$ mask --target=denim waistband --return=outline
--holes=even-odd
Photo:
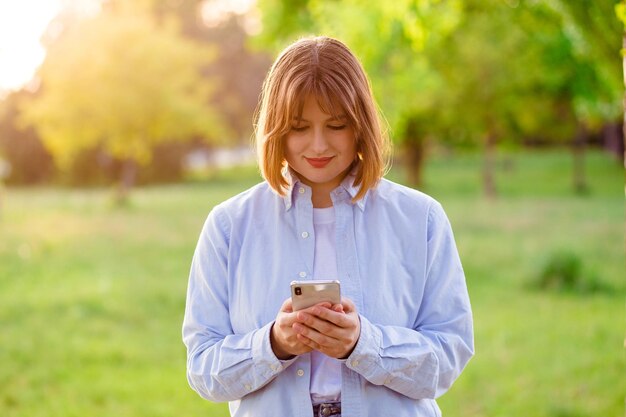
[[[341,402],[331,402],[329,403],[323,403],[317,404],[313,406],[313,413],[314,417],[320,417],[341,416]]]

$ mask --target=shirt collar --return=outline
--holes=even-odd
[[[296,173],[291,169],[286,166],[283,170],[283,175],[287,181],[288,185],[285,196],[283,198],[284,204],[287,211],[292,207],[301,187],[310,188],[301,181]],[[350,201],[355,197],[361,187],[354,184],[356,173],[356,168],[354,168],[342,181],[340,185],[336,189],[331,192],[336,195],[340,195],[344,191],[348,193]],[[368,191],[364,196],[355,203],[362,211],[365,209],[365,204],[370,191]]]

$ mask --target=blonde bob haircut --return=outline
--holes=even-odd
[[[287,164],[285,157],[285,140],[295,120],[301,117],[305,99],[311,95],[315,96],[322,110],[334,117],[345,115],[355,134],[357,155],[352,167],[357,169],[354,185],[361,186],[352,201],[357,201],[365,195],[368,190],[376,185],[385,172],[388,162],[389,141],[386,131],[382,129],[382,119],[379,115],[368,79],[359,61],[345,45],[338,40],[327,37],[315,37],[301,39],[287,47],[277,58],[264,81],[260,104],[256,114],[255,133],[260,168],[263,176],[272,188],[281,196],[285,195],[289,185],[282,171]]]

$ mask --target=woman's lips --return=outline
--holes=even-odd
[[[334,157],[315,158],[311,158],[305,157],[305,158],[309,164],[315,168],[322,168],[326,166],[332,159]]]

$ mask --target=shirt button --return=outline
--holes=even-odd
[[[353,360],[352,359],[351,364],[353,367],[357,367],[359,365],[359,361],[357,360]]]
[[[296,372],[299,377],[305,376],[304,375],[305,373],[303,369],[298,369],[297,372]]]
[[[301,278],[305,278],[307,276],[306,272],[303,271],[299,273],[299,275]]]
[[[250,391],[251,390],[251,386],[248,384],[247,384],[243,387],[248,391]]]
[[[298,191],[300,194],[304,194],[305,193],[305,189],[302,187],[300,187]]]
[[[305,239],[309,236],[309,233],[305,231],[306,232],[302,232],[301,234],[302,238],[306,238]]]
[[[275,365],[271,365],[271,369],[274,371],[278,371],[279,370],[279,366],[274,364]]]

